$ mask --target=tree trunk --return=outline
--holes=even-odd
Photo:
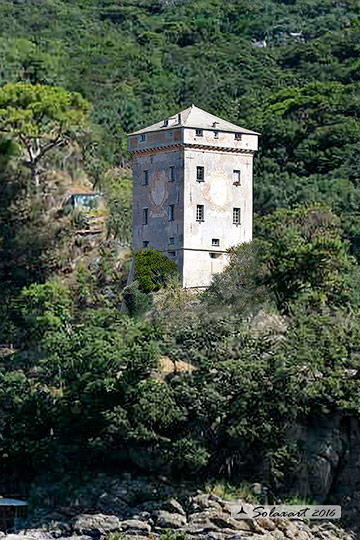
[[[37,195],[39,194],[40,184],[40,171],[38,165],[34,162],[31,166],[31,186],[34,190],[36,196]]]

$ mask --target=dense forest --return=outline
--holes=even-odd
[[[360,415],[359,355],[360,351],[359,301],[360,213],[359,159],[360,123],[360,8],[357,0],[138,0],[5,0],[0,3],[0,297],[0,471],[6,477],[31,481],[51,472],[65,477],[69,471],[143,469],[179,477],[228,478],[233,482],[262,481],[277,493],[290,492],[302,452],[291,430],[314,415]],[[231,250],[229,268],[215,278],[209,290],[195,298],[179,287],[175,270],[152,250],[137,257],[135,283],[125,288],[130,256],[118,257],[118,247],[128,246],[131,227],[131,183],[126,134],[193,104],[234,123],[262,133],[254,171],[255,241]],[[82,219],[54,208],[64,177],[76,183],[89,182],[107,198],[107,228],[90,261],[76,232]],[[161,367],[167,362],[187,367],[165,373]],[[77,249],[81,255],[73,265],[71,257]],[[120,312],[123,299],[128,312]]]

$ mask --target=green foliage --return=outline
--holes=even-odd
[[[148,293],[157,291],[166,286],[166,285],[170,280],[178,275],[177,267],[176,264],[161,253],[153,249],[145,249],[135,254],[135,277],[138,282],[139,289],[141,292]]]
[[[66,464],[71,467],[74,455],[80,457],[84,466],[97,456],[100,449],[108,453],[108,459],[116,459],[119,451],[129,437],[129,420],[134,400],[134,388],[149,376],[149,371],[157,366],[158,351],[156,330],[148,325],[132,321],[114,309],[91,309],[84,313],[80,322],[68,317],[69,304],[67,292],[58,284],[48,283],[43,286],[30,287],[24,294],[27,309],[32,305],[36,314],[35,322],[30,321],[30,329],[35,328],[38,339],[36,358],[21,363],[21,369],[16,359],[1,368],[0,408],[2,412],[0,425],[1,441],[2,471],[18,470],[27,476],[33,474],[43,462],[53,470]],[[122,424],[118,419],[122,410]]]
[[[130,315],[133,316],[138,316],[145,313],[151,306],[153,301],[152,296],[146,293],[142,292],[139,287],[138,281],[135,281],[123,289],[123,298]]]
[[[108,233],[116,238],[125,246],[130,246],[132,241],[132,180],[128,170],[125,174],[120,169],[117,174],[111,173],[105,179],[103,189],[108,192],[109,219],[108,224]]]
[[[9,83],[0,89],[0,132],[9,136],[20,145],[24,159],[24,163],[30,170],[34,187],[38,188],[40,180],[40,167],[45,157],[48,153],[74,139],[85,125],[90,108],[89,104],[80,94],[67,92],[62,88],[51,87],[42,85],[34,85],[20,81],[19,83]]]
[[[21,311],[30,334],[34,340],[40,340],[49,332],[55,333],[65,327],[71,321],[72,305],[72,299],[70,295],[70,291],[58,281],[50,281],[42,285],[34,283],[23,290],[20,297]]]
[[[226,310],[228,308],[234,309],[234,306],[244,315],[258,309],[259,305],[263,307],[270,302],[271,298],[270,294],[263,281],[263,272],[261,268],[260,262],[262,254],[261,247],[258,243],[252,242],[239,245],[229,250],[229,264],[225,272],[215,275],[209,288],[203,295],[203,301],[214,309]]]
[[[186,540],[188,539],[188,535],[182,531],[171,530],[169,529],[160,535],[161,540]]]
[[[351,304],[351,292],[347,286],[345,276],[351,272],[355,262],[348,252],[348,247],[341,237],[342,232],[339,219],[326,207],[316,206],[307,208],[299,208],[293,211],[278,211],[260,221],[256,230],[263,263],[263,281],[275,295],[277,302],[280,307],[300,298],[315,305],[331,304],[341,306]]]
[[[317,205],[309,207],[300,207],[294,210],[280,210],[255,221],[255,240],[250,244],[240,245],[229,250],[230,263],[224,273],[216,276],[204,299],[208,305],[235,306],[243,313],[263,307],[274,299],[279,310],[288,311],[292,303],[301,301],[309,305],[314,309],[329,306],[343,306],[358,305],[358,295],[354,279],[356,272],[355,259],[349,255],[348,243],[342,239],[341,221],[325,206]]]

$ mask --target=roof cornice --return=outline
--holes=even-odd
[[[234,153],[245,154],[254,154],[256,151],[249,149],[214,146],[188,143],[182,144],[174,144],[155,147],[143,149],[130,150],[131,153],[135,155],[145,155],[154,154],[171,150],[182,149],[197,149],[203,151]]]

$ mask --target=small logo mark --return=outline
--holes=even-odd
[[[243,506],[242,505],[239,511],[236,511],[235,519],[249,519],[250,517],[248,513],[245,510]]]

